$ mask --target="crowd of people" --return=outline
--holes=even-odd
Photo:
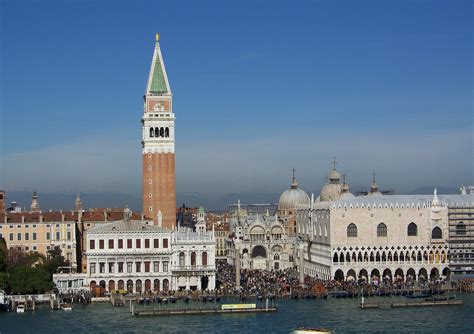
[[[225,262],[218,262],[217,269],[218,292],[226,295],[239,294],[250,296],[266,296],[271,295],[279,297],[297,295],[320,294],[325,294],[330,291],[367,292],[395,291],[419,289],[424,290],[443,289],[446,283],[443,279],[429,280],[421,278],[418,280],[408,277],[406,281],[399,279],[392,281],[389,277],[381,278],[373,277],[369,282],[365,279],[354,280],[354,279],[341,281],[335,280],[323,280],[307,276],[304,279],[304,284],[300,284],[298,272],[294,268],[282,270],[270,270],[272,271],[242,269],[240,276],[240,288],[236,290],[236,277],[235,268]]]

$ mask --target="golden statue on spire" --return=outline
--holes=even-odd
[[[159,42],[160,37],[159,33],[156,33],[155,38],[156,38],[156,42]]]

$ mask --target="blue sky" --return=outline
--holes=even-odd
[[[425,186],[458,186],[462,183],[474,183],[472,79],[473,10],[471,1],[198,1],[60,1],[4,1],[1,5],[1,155],[0,186],[9,190],[37,189],[44,192],[116,192],[140,195],[140,150],[142,101],[153,50],[155,32],[160,32],[162,50],[174,98],[174,111],[177,117],[177,177],[178,197],[192,194],[206,197],[208,201],[232,194],[266,193],[278,195],[289,185],[290,169],[295,167],[301,186],[308,191],[319,191],[333,156],[338,156],[339,170],[347,172],[349,184],[358,187],[369,186],[372,170],[376,169],[380,185],[403,193]]]

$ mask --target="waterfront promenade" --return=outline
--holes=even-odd
[[[149,317],[135,317],[130,314],[128,307],[118,308],[105,303],[85,306],[75,306],[72,312],[50,310],[48,306],[39,306],[36,311],[19,314],[8,312],[0,314],[0,325],[2,334],[9,333],[84,333],[88,332],[101,333],[123,332],[132,333],[200,333],[204,332],[221,333],[249,333],[260,331],[275,333],[289,333],[298,326],[315,327],[320,326],[330,328],[338,333],[375,333],[386,332],[388,327],[392,333],[472,333],[474,326],[472,311],[474,307],[474,294],[458,294],[464,301],[464,306],[441,306],[434,308],[401,308],[397,309],[385,308],[366,310],[359,309],[359,299],[286,299],[277,301],[278,312],[258,314],[235,314],[171,316],[163,318]],[[387,302],[404,301],[403,297],[370,297],[374,301]],[[183,307],[181,301],[176,304],[169,304],[160,308]],[[192,302],[190,306],[203,307],[203,302]],[[139,307],[145,309],[156,307],[155,305],[148,305]]]

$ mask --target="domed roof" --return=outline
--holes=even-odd
[[[378,190],[378,186],[376,182],[375,175],[376,175],[374,170],[373,175],[373,177],[370,189],[370,192],[367,194],[370,196],[382,196],[382,193]]]
[[[336,183],[338,183],[341,177],[339,173],[335,170],[337,169],[333,169],[330,174],[329,177],[330,181]]]
[[[349,192],[345,192],[341,194],[339,200],[349,200],[355,198],[355,194],[354,196],[353,194]]]
[[[299,188],[295,178],[293,176],[293,180],[290,188],[284,191],[280,197],[278,207],[279,210],[293,210],[299,205],[309,205],[310,199],[307,193],[303,189]]]
[[[324,186],[321,191],[320,197],[320,201],[322,202],[327,201],[332,201],[337,200],[340,198],[341,192],[341,185],[337,183],[331,183],[324,185]]]

